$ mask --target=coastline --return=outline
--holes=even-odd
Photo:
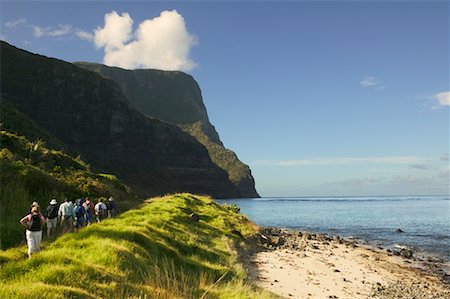
[[[249,277],[261,287],[286,298],[450,298],[450,263],[439,259],[415,257],[413,252],[406,248],[394,250],[362,244],[354,239],[347,239],[309,232],[275,228],[261,228],[260,234],[251,241],[253,245],[251,250],[243,255],[242,259],[248,270]]]

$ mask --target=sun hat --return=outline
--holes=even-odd
[[[50,205],[56,205],[57,203],[56,199],[53,199],[50,201]]]

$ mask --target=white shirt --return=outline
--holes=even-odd
[[[63,216],[70,216],[75,217],[74,208],[73,209],[73,204],[69,201],[70,202],[65,202],[60,205],[59,209],[58,214],[60,217]]]
[[[106,205],[102,202],[98,202],[95,206],[95,208],[94,206],[95,212],[100,213],[98,212],[103,211],[107,209]]]

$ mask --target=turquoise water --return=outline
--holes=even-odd
[[[348,237],[351,236],[377,246],[391,247],[395,244],[412,247],[419,254],[427,254],[438,255],[450,261],[450,196],[410,196],[408,197],[367,197],[279,198],[240,199],[220,201],[240,206],[241,212],[245,214],[254,222],[262,226],[269,226],[304,230]],[[405,232],[397,233],[398,228]]]

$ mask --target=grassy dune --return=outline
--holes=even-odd
[[[139,209],[129,211],[117,217],[89,227],[75,234],[68,234],[45,246],[40,254],[35,255],[31,260],[25,259],[26,251],[24,247],[11,249],[0,252],[0,298],[136,298],[272,298],[272,295],[257,289],[246,281],[245,271],[237,259],[237,249],[245,244],[233,231],[238,230],[245,236],[254,234],[255,226],[230,206],[220,206],[211,199],[187,194],[179,194],[149,200]],[[194,212],[200,216],[200,222],[193,222],[188,215]]]

